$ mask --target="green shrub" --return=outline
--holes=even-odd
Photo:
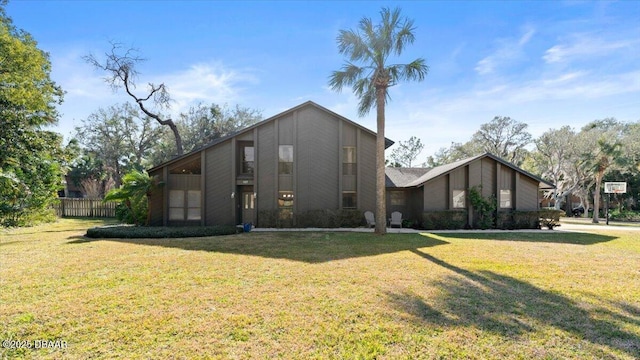
[[[621,211],[617,209],[611,209],[609,215],[610,213],[610,218],[611,220],[622,221],[636,221],[634,222],[640,221],[640,212],[630,211]]]
[[[339,220],[339,227],[349,227],[349,228],[362,226],[364,223],[364,216],[363,211],[355,209],[344,209],[337,211],[337,216]]]
[[[334,228],[339,227],[338,217],[337,219],[336,213],[330,210],[309,210],[301,213],[296,216],[296,226],[302,228]]]
[[[451,210],[449,211],[438,211],[424,212],[422,215],[422,228],[429,230],[445,230],[464,229],[467,223],[467,210]]]
[[[469,199],[474,211],[474,221],[473,228],[487,229],[494,228],[497,217],[495,213],[497,208],[496,199],[493,195],[487,198],[483,197],[481,193],[481,187],[475,187],[475,186],[469,189]]]
[[[115,209],[116,217],[119,221],[128,224],[144,224],[147,218],[148,206],[146,198],[131,199],[132,204],[133,202],[132,208],[136,210],[133,211],[129,209],[124,201],[117,204]],[[134,219],[134,215],[137,217]]]
[[[540,211],[535,210],[533,211],[499,211],[496,220],[496,227],[500,229],[535,229],[540,227],[540,220],[541,216]]]
[[[360,210],[352,209],[335,210],[319,209],[306,211],[295,215],[295,227],[304,228],[327,228],[350,227],[356,227],[361,226],[364,218],[363,214]],[[289,228],[293,227],[293,214],[282,213],[282,210],[264,210],[259,212],[258,217],[258,223],[259,227],[272,228]]]
[[[565,214],[565,212],[561,210],[545,209],[538,211],[539,215],[539,221],[540,227],[546,227],[550,229],[560,225],[559,220],[561,216]]]
[[[258,216],[258,226],[265,228],[289,228],[293,227],[294,214],[292,213],[290,209],[279,209],[277,210],[265,210],[259,211]]]
[[[91,228],[87,230],[86,236],[90,238],[175,238],[196,237],[215,236],[235,234],[237,229],[232,226],[204,226],[182,227],[153,227],[139,226],[120,225],[116,226],[110,226]]]

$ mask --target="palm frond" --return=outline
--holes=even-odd
[[[391,76],[391,82],[394,84],[400,81],[406,80],[411,81],[415,80],[420,81],[424,80],[429,71],[429,67],[425,64],[425,60],[421,58],[415,60],[408,64],[397,64],[391,65],[387,68],[389,73]]]
[[[356,30],[340,30],[337,40],[340,53],[348,56],[349,60],[339,71],[335,71],[330,75],[329,84],[333,90],[340,91],[346,86],[351,86],[354,93],[360,100],[358,107],[359,116],[365,116],[376,104],[376,88],[385,92],[385,104],[389,98],[388,87],[394,85],[401,80],[423,80],[429,71],[423,59],[419,58],[408,64],[386,66],[390,54],[400,55],[406,44],[414,43],[414,21],[402,17],[400,8],[382,8],[380,12],[381,22],[375,25],[371,19],[366,17],[361,19]],[[361,62],[366,65],[360,66],[356,64]]]
[[[359,97],[360,99],[358,107],[358,113],[360,117],[366,116],[369,112],[376,104],[376,97],[375,88],[371,86],[364,86],[362,92]],[[367,81],[364,78],[363,81]]]
[[[355,65],[349,62],[345,63],[340,71],[334,71],[331,75],[329,79],[329,84],[331,88],[335,91],[341,91],[343,87],[355,84],[362,75],[364,68]]]
[[[415,38],[414,32],[415,28],[412,20],[406,20],[405,22],[399,30],[394,37],[395,41],[394,48],[396,55],[400,55],[407,44],[411,44],[414,42]]]

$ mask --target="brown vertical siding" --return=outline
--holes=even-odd
[[[375,165],[376,155],[376,136],[360,131],[360,143],[358,144],[357,157],[358,176],[360,180],[358,192],[359,194],[359,201],[358,208],[363,211],[375,211],[376,185],[376,169]]]
[[[259,165],[259,171],[255,186],[257,187],[258,201],[258,210],[273,210],[276,206],[276,166],[278,159],[278,155],[276,145],[276,136],[274,123],[270,122],[258,128],[258,153],[257,162]]]
[[[445,175],[432,180],[424,184],[424,211],[431,211],[446,210],[448,207],[448,176]]]
[[[278,144],[285,145],[294,145],[294,140],[293,122],[294,120],[293,115],[289,115],[278,119]]]
[[[422,213],[424,209],[424,190],[423,186],[418,188],[410,189],[409,196],[410,210],[408,214],[405,215],[405,218],[422,223]]]
[[[296,170],[296,209],[298,213],[316,209],[335,209],[339,208],[338,201],[339,183],[338,174],[340,149],[339,148],[339,120],[334,118],[325,112],[322,112],[315,108],[309,107],[302,109],[298,112],[297,127],[297,149],[293,149],[295,153],[294,166]]]
[[[150,226],[163,226],[164,202],[165,204],[163,188],[159,186],[152,194],[149,198]],[[164,182],[162,167],[153,172],[149,173],[150,176],[157,176],[160,182]],[[166,187],[166,184],[162,185]]]
[[[501,166],[500,168],[499,181],[499,189],[497,190],[512,190],[512,193],[514,188],[513,185],[513,178],[514,170],[506,166]]]
[[[468,170],[469,177],[468,182],[468,187],[470,188],[474,187],[478,187],[482,185],[482,162],[479,160],[477,160],[472,162],[468,165],[469,169]]]
[[[342,140],[343,144],[341,145],[346,146],[356,146],[357,130],[355,126],[345,123],[343,123]]]
[[[235,221],[234,216],[231,210],[235,200],[231,198],[231,193],[236,191],[232,179],[232,149],[231,141],[227,141],[210,148],[206,152],[206,173],[207,183],[205,187],[207,200],[206,205],[206,225],[234,225]]]
[[[482,197],[489,197],[492,195],[496,195],[495,189],[496,185],[496,162],[492,159],[488,158],[484,158],[481,160],[482,174]]]
[[[520,177],[516,191],[516,209],[526,211],[533,210],[537,210],[539,206],[538,201],[538,182],[535,181],[525,176],[516,175]]]
[[[193,175],[191,174],[169,174],[169,190],[200,190],[200,184],[201,176],[198,174]]]

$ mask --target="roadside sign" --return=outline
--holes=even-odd
[[[627,183],[625,182],[605,182],[604,185],[604,192],[607,193],[626,193],[627,191]]]

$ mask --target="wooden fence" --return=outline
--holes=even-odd
[[[103,202],[102,199],[91,199],[69,198],[59,198],[60,202],[54,206],[57,216],[62,217],[116,217],[115,209],[116,209],[117,202]]]

